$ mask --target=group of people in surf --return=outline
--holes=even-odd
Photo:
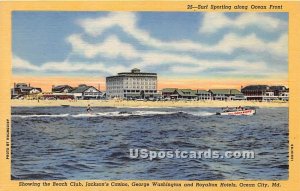
[[[230,108],[227,106],[226,108],[222,108],[223,111],[226,112],[237,111],[241,111],[245,110],[245,108],[241,106],[237,107],[234,107]]]

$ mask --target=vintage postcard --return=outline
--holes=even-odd
[[[87,1],[49,2],[6,1],[0,2],[1,102],[1,174],[0,190],[165,190],[258,190],[299,191],[299,131],[297,125],[300,105],[299,60],[300,2],[284,2],[192,1],[147,1],[141,2]]]

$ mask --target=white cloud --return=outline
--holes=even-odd
[[[127,59],[130,59],[138,57],[138,54],[134,48],[129,44],[124,43],[119,40],[118,37],[113,35],[108,37],[103,43],[93,44],[87,42],[83,40],[81,35],[77,34],[73,34],[67,38],[67,42],[71,44],[73,51],[74,52],[80,55],[83,55],[88,58],[93,58],[99,55],[106,57],[114,58],[120,56]]]
[[[237,63],[231,62],[209,61],[198,59],[190,55],[186,54],[167,53],[163,53],[155,51],[151,51],[141,52],[135,49],[131,46],[120,41],[115,37],[109,37],[103,44],[99,44],[93,45],[86,42],[78,35],[73,35],[68,39],[72,45],[74,51],[80,54],[84,55],[88,58],[94,57],[99,54],[109,57],[113,58],[120,54],[121,54],[128,59],[132,58],[136,58],[141,60],[137,63],[132,64],[132,67],[136,67],[143,68],[150,66],[171,65],[169,64],[179,65],[194,65],[198,66],[203,69],[210,67],[216,67],[233,66]],[[251,36],[247,38],[241,38],[237,36],[233,35],[229,35],[224,38],[224,40],[210,49],[214,50],[218,50],[224,52],[231,52],[237,48],[241,48],[245,47],[249,43],[256,43],[256,46],[251,46],[255,49],[252,51],[257,51],[257,52],[265,50],[267,48],[261,47],[264,43],[258,40],[257,40],[255,36]],[[238,44],[231,43],[229,41],[238,42]],[[112,42],[115,41],[116,43]]]
[[[268,43],[268,48],[272,50],[276,55],[281,55],[285,57],[289,56],[288,55],[288,34],[286,33],[282,35],[281,35],[279,39],[277,41]]]
[[[254,34],[252,34],[245,36],[240,36],[233,33],[229,33],[222,38],[217,44],[211,45],[203,43],[196,43],[190,40],[172,41],[167,42],[153,37],[147,32],[141,29],[137,25],[137,16],[131,12],[113,12],[104,17],[84,19],[78,21],[79,25],[83,28],[86,33],[94,37],[100,36],[104,31],[112,27],[117,26],[121,28],[124,32],[138,40],[141,44],[162,50],[185,52],[194,52],[223,53],[230,54],[236,49],[242,48],[250,52],[257,52],[264,51],[276,56],[275,53],[282,57],[282,56],[286,56],[286,51],[277,51],[279,47],[287,47],[287,41],[282,40],[274,42],[269,46],[270,43],[263,41]],[[279,27],[281,22],[279,20],[263,14],[251,13],[246,13],[234,20],[229,19],[223,13],[207,13],[205,16],[202,28],[199,30],[206,32],[213,32],[221,28],[233,25],[233,27],[242,28],[254,24],[266,30],[273,30]],[[87,57],[91,57],[100,52],[95,44],[95,47],[91,46],[85,52]],[[118,54],[118,49],[112,49],[111,54],[107,54],[108,56]],[[130,46],[128,55],[137,56]],[[79,43],[78,49],[81,50]]]
[[[124,65],[107,66],[106,64],[100,63],[75,62],[70,62],[67,60],[60,62],[48,62],[38,66],[31,63],[15,55],[13,57],[13,68],[16,69],[28,70],[32,71],[45,72],[93,72],[103,72],[111,74],[113,74],[127,70],[127,67],[123,66]]]
[[[29,70],[34,71],[38,71],[39,69],[39,67],[35,65],[34,65],[29,62],[18,57],[13,55],[13,60],[12,58],[13,65],[12,63],[13,67],[13,68],[18,69]]]
[[[252,72],[256,74],[263,72],[267,75],[276,72],[276,67],[272,70],[266,66],[270,63],[260,62],[250,62],[243,60],[236,60],[232,57],[232,61],[219,60],[217,56],[220,53],[230,54],[239,49],[245,49],[249,54],[254,53],[269,53],[276,57],[287,57],[287,34],[283,34],[275,41],[271,42],[267,42],[257,37],[254,33],[246,36],[241,36],[234,33],[225,34],[223,38],[215,44],[209,45],[202,43],[196,43],[188,40],[164,42],[151,36],[149,33],[141,29],[137,25],[138,18],[134,13],[128,12],[114,12],[105,17],[85,19],[78,21],[79,25],[83,27],[85,33],[95,38],[99,36],[106,30],[111,27],[118,26],[127,34],[132,36],[144,45],[152,47],[152,49],[143,51],[137,50],[133,44],[123,42],[115,35],[110,35],[100,43],[90,43],[84,40],[84,34],[72,34],[65,40],[71,45],[72,49],[71,55],[74,54],[82,55],[86,58],[86,62],[70,62],[68,58],[61,62],[51,62],[43,63],[39,66],[33,64],[16,56],[13,57],[13,67],[16,69],[21,69],[44,72],[48,71],[75,72],[90,72],[92,71],[109,73],[114,75],[119,72],[127,71],[131,68],[136,67],[142,69],[159,66],[169,66],[171,72],[178,73],[189,73],[193,74],[210,69],[218,70],[219,69],[235,69],[229,74],[240,74]],[[114,63],[90,62],[89,59],[99,56],[110,58],[122,57],[126,59],[126,67],[124,63]],[[239,24],[235,27],[246,27],[252,23],[242,24],[243,20],[251,18],[255,21],[261,17],[254,13],[250,13],[257,16],[244,15],[237,18]],[[210,53],[217,58],[210,60],[200,59],[193,54],[202,53]],[[221,27],[226,26],[222,23],[234,22],[225,16],[214,13],[215,15],[219,15],[218,21]],[[272,18],[265,18],[264,22],[268,22],[271,27],[277,27],[276,22],[272,23]],[[204,29],[207,31],[218,30],[221,28],[213,29]],[[217,21],[212,24],[216,25]]]
[[[201,62],[196,65],[192,66],[186,66],[182,65],[172,66],[171,69],[172,72],[183,73],[195,73],[203,71],[209,69],[213,69],[217,71],[217,70],[221,68],[224,69],[229,69],[233,70],[229,73],[232,74],[233,71],[240,72],[238,73],[242,74],[250,72],[255,72],[255,74],[260,73],[260,71],[266,72],[267,66],[266,68],[266,63],[262,62],[249,62],[242,60],[225,61],[219,60],[202,60]]]
[[[237,74],[243,74],[251,72],[255,74],[263,73],[264,75],[268,75],[277,70],[275,69],[274,71],[268,68],[267,63],[263,62],[250,62],[243,60],[237,60],[227,61],[215,59],[211,60],[201,59],[197,59],[193,57],[189,56],[171,54],[153,53],[148,53],[143,57],[143,61],[133,64],[132,67],[136,67],[142,69],[158,66],[168,65],[170,71],[174,73],[184,74],[195,74],[207,70],[212,69],[216,70],[223,69],[228,68],[226,69],[231,69],[230,74],[236,73]]]
[[[250,53],[265,52],[269,53],[275,56],[286,57],[288,48],[287,42],[287,34],[282,34],[277,41],[271,42],[267,42],[259,38],[253,33],[245,36],[241,36],[233,33],[227,33],[218,43],[211,45],[206,45],[198,43],[192,43],[188,41],[178,43],[174,42],[170,42],[169,45],[173,47],[173,49],[179,50],[183,49],[184,50],[188,50],[196,52],[217,53],[221,53],[230,54],[239,49],[244,49]]]
[[[186,74],[196,74],[201,72],[205,72],[207,70],[213,69],[213,73],[224,74],[228,74],[232,76],[237,75],[244,75],[248,74],[257,75],[265,75],[267,76],[276,73],[277,71],[267,70],[266,64],[262,62],[249,62],[241,60],[237,60],[233,61],[203,61],[208,63],[202,63],[205,65],[210,64],[213,66],[211,67],[204,67],[200,64],[196,66],[185,66],[183,65],[171,66],[170,70],[175,73]]]
[[[109,45],[111,41],[106,39],[104,43],[95,45],[87,43],[79,36],[75,36],[76,38],[70,40],[74,50],[81,54],[87,55],[88,58],[96,56],[98,54],[102,54],[106,52],[106,56],[114,58],[117,55],[121,54],[128,59],[133,58],[140,60],[139,62],[132,63],[130,67],[137,67],[142,69],[153,66],[174,65],[170,68],[172,72],[180,71],[193,73],[205,70],[209,68],[216,68],[214,69],[229,67],[235,67],[236,71],[244,71],[246,72],[250,70],[256,72],[268,69],[265,62],[257,62],[251,63],[243,60],[233,61],[208,60],[199,59],[191,55],[184,53],[179,54],[173,52],[169,53],[165,53],[161,51],[156,51],[154,50],[141,52],[137,50],[129,44],[121,42],[117,37],[113,37],[117,43],[111,43],[116,46]],[[286,55],[287,47],[287,35],[285,34],[276,42],[270,42],[272,43],[265,42],[257,38],[254,33],[244,37],[231,33],[224,36],[223,40],[216,44],[210,47],[201,47],[207,51],[215,52],[232,53],[234,50],[242,48],[249,49],[253,52],[274,52],[278,55]],[[110,46],[109,50],[103,50],[99,47],[105,47],[105,49]],[[125,47],[124,51],[131,50],[125,54],[122,47]],[[129,70],[125,68],[124,71]],[[111,39],[112,37],[107,38]]]
[[[84,19],[79,20],[78,23],[84,30],[86,33],[94,37],[100,36],[103,32],[109,28],[116,26],[120,27],[124,32],[130,35],[138,40],[142,43],[144,44],[148,44],[154,46],[161,46],[162,44],[163,43],[159,40],[151,37],[149,33],[141,29],[137,26],[137,23],[138,19],[135,13],[131,12],[111,12],[108,16],[104,17]]]
[[[232,33],[228,33],[230,34],[225,35],[223,39],[215,45],[209,48],[218,52],[231,53],[235,50],[243,48],[244,49],[250,52],[255,53],[262,52],[266,52],[276,56],[276,57],[280,56],[281,57],[287,57],[288,44],[287,35],[288,34],[282,34],[278,40],[273,42],[266,42],[260,39],[253,33],[249,35],[245,36],[240,36]]]
[[[238,18],[232,19],[228,17],[223,13],[205,13],[203,19],[202,24],[199,29],[199,32],[204,33],[214,33],[223,28],[227,28],[244,29],[247,27],[251,26],[255,26],[265,31],[267,31],[271,32],[278,29],[283,25],[286,25],[286,22],[284,22],[278,19],[272,17],[265,14],[259,13],[245,13],[241,14]]]
[[[147,53],[143,55],[141,62],[134,63],[130,66],[116,65],[110,65],[102,63],[73,62],[66,60],[62,62],[48,62],[43,64],[39,66],[32,64],[27,61],[20,58],[16,56],[13,56],[13,69],[24,69],[33,71],[46,72],[92,72],[103,72],[108,73],[114,75],[119,72],[128,71],[128,68],[139,67],[137,68],[143,69],[148,67],[168,65],[171,71],[175,73],[195,73],[209,69],[213,68],[214,69],[230,67],[239,70],[243,70],[244,72],[255,71],[265,71],[267,68],[266,63],[262,62],[248,62],[241,60],[230,61],[214,60],[206,60],[198,59],[188,56],[168,54],[158,53]]]
[[[135,26],[137,19],[135,14],[130,12],[110,12],[107,17],[100,17],[95,19],[93,18],[82,19],[78,21],[78,24],[83,27],[86,33],[91,35],[95,37],[100,35],[108,28],[115,26],[119,26],[123,28],[127,31],[131,31]]]
[[[72,45],[73,52],[77,54],[85,56],[87,58],[93,58],[99,55],[106,57],[113,58],[120,56],[126,59],[135,59],[140,58],[145,61],[150,62],[162,62],[167,59],[171,63],[173,59],[175,63],[181,60],[188,60],[184,62],[196,62],[191,56],[187,56],[187,53],[181,52],[181,55],[177,53],[157,53],[153,51],[143,52],[137,50],[130,44],[125,43],[119,40],[119,38],[115,36],[110,36],[102,43],[96,44],[92,44],[87,42],[82,39],[81,35],[75,34],[68,37],[67,41]],[[175,50],[193,50],[196,52],[219,53],[232,54],[235,50],[242,49],[254,53],[266,52],[277,57],[287,57],[288,43],[287,34],[282,34],[277,41],[271,42],[266,42],[260,39],[253,33],[246,36],[240,36],[233,33],[229,33],[224,36],[222,40],[221,40],[216,44],[208,46],[188,42],[174,43],[176,42],[171,42],[167,45],[170,46]]]

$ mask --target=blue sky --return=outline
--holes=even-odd
[[[263,78],[267,79],[276,78],[286,79],[288,67],[288,13],[205,13],[193,12],[189,13],[183,12],[30,12],[14,11],[13,16],[13,75],[42,76],[81,76],[81,77],[114,75],[118,72],[128,71],[132,68],[137,67],[143,71],[154,72],[165,78],[224,78]]]

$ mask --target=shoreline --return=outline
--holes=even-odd
[[[83,107],[87,107],[90,103],[91,107],[120,107],[127,108],[125,107],[138,108],[154,108],[177,107],[228,107],[250,106],[259,107],[288,107],[290,103],[286,102],[268,102],[246,101],[218,101],[214,100],[204,101],[138,101],[116,100],[79,100],[75,101],[71,100],[17,100],[11,100],[11,106],[14,107],[54,107],[61,106],[66,105],[64,106]]]

